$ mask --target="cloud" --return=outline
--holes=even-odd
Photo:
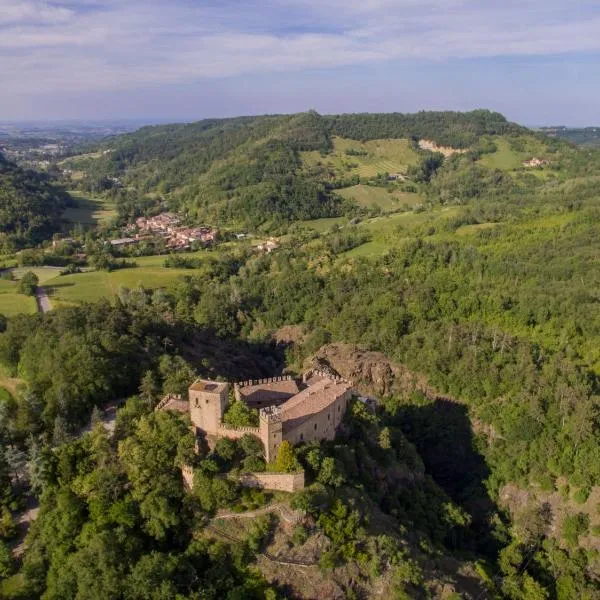
[[[99,0],[51,2],[0,0],[0,94],[35,94],[38,90],[67,92],[133,89],[143,86],[158,86],[257,73],[296,71],[411,60],[439,61],[494,56],[537,56],[600,51],[600,10],[593,1],[579,0],[577,10],[560,0],[511,0],[482,2],[469,0],[257,0],[241,3],[233,0],[197,2],[190,0]]]
[[[74,15],[74,11],[64,6],[58,6],[43,2],[12,0],[0,0],[0,26],[8,24],[21,24],[42,23],[49,24],[62,23],[69,20]]]

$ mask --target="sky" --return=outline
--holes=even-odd
[[[510,119],[526,125],[600,125],[600,3],[596,0],[44,0],[0,0],[0,121],[93,119],[192,120],[208,117],[305,111],[312,108],[322,113],[490,109],[500,111]]]

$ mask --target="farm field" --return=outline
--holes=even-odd
[[[103,198],[93,198],[76,191],[69,191],[70,195],[77,201],[77,207],[69,207],[63,214],[64,219],[74,224],[89,225],[102,225],[107,223],[117,215],[116,209],[114,203],[107,199]]]
[[[363,178],[375,177],[378,173],[406,172],[409,165],[417,164],[419,155],[411,148],[408,139],[383,139],[364,142],[335,137],[333,141],[334,148],[331,154],[323,156],[317,151],[304,152],[300,153],[303,164],[309,168],[320,164],[328,166],[339,175],[358,175]],[[346,151],[353,150],[366,153],[363,155],[347,155]]]
[[[348,200],[352,200],[361,207],[368,208],[376,206],[385,211],[392,211],[403,207],[404,205],[413,206],[420,203],[423,199],[418,194],[399,191],[388,192],[387,188],[360,184],[355,186],[342,189],[337,191],[339,195]]]

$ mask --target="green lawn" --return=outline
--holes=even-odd
[[[413,206],[422,202],[422,198],[417,194],[398,191],[388,192],[387,188],[360,184],[339,190],[336,192],[345,199],[352,200],[362,207],[369,208],[376,206],[387,212],[395,210],[404,206],[404,205]]]
[[[100,225],[105,224],[115,217],[117,214],[114,202],[103,198],[94,198],[77,191],[70,191],[70,195],[77,201],[77,207],[68,208],[63,214],[64,219],[74,224],[89,225]]]
[[[319,164],[327,165],[340,175],[353,175],[357,174],[365,178],[373,177],[380,173],[406,172],[409,165],[417,164],[420,156],[411,148],[408,139],[382,139],[363,142],[336,137],[333,141],[334,149],[330,154],[323,156],[318,151],[301,152],[302,163],[307,167],[313,167]],[[346,150],[356,150],[367,153],[363,155],[347,155]]]

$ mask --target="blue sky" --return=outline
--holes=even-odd
[[[321,112],[392,111],[408,112],[423,109],[467,109],[483,107],[501,111],[513,120],[530,125],[547,124],[600,125],[600,3],[585,0],[220,0],[0,0],[0,120],[45,119],[98,119],[127,118],[188,120],[211,116],[300,111],[313,108]]]

